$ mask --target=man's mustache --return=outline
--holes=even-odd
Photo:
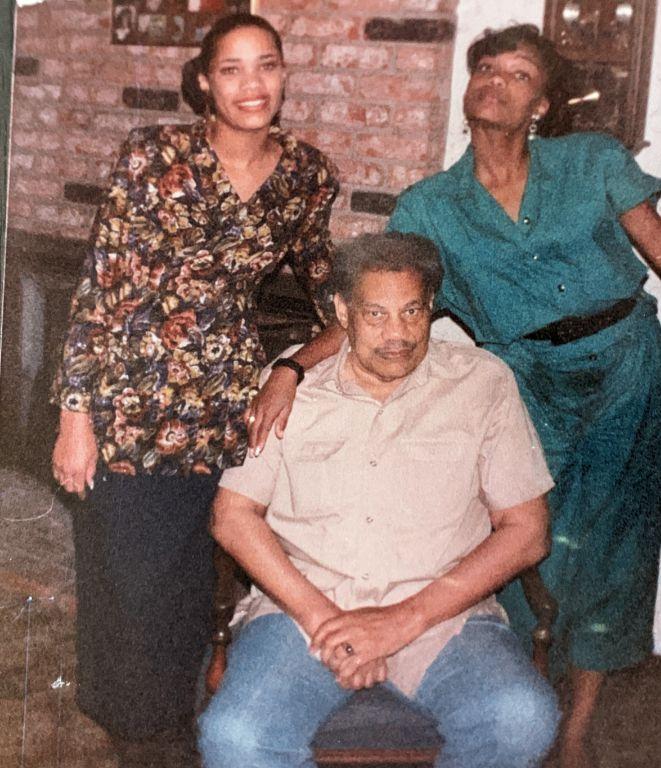
[[[413,351],[417,345],[413,342],[402,341],[400,342],[393,342],[376,348],[375,351],[378,354],[390,354],[405,351]]]

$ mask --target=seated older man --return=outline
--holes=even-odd
[[[548,544],[545,493],[553,486],[540,446],[509,368],[489,353],[469,346],[429,341],[431,303],[442,279],[436,247],[415,234],[364,235],[339,249],[334,270],[336,315],[349,338],[339,353],[308,371],[300,385],[284,439],[270,439],[261,455],[223,474],[214,509],[213,532],[219,543],[241,563],[257,585],[241,607],[241,628],[231,648],[226,677],[200,721],[200,746],[206,768],[289,768],[314,766],[310,744],[319,725],[357,689],[386,681],[433,717],[444,742],[437,766],[520,768],[538,765],[551,744],[558,721],[554,694],[523,652],[493,594],[504,582],[545,556]]]

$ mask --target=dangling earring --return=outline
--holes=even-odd
[[[212,109],[213,103],[212,97],[208,92],[205,96],[205,101],[204,108],[203,117],[206,122],[215,122],[216,118],[215,111],[216,110]]]
[[[540,119],[541,119],[539,115],[533,113],[530,124],[528,128],[528,140],[532,141],[536,138],[538,131]]]
[[[469,133],[470,131],[470,126],[467,118],[465,117],[464,117],[462,125],[462,133],[465,135]]]

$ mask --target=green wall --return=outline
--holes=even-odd
[[[2,357],[2,328],[4,288],[5,282],[6,245],[7,183],[8,179],[9,157],[10,104],[13,74],[15,0],[0,0],[0,365]]]

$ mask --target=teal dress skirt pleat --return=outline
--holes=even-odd
[[[631,315],[615,325],[592,336],[565,345],[553,346],[550,342],[524,340],[491,349],[510,365],[516,376],[521,393],[540,436],[556,485],[548,497],[552,518],[552,552],[540,568],[541,574],[560,605],[552,649],[552,671],[557,675],[568,662],[582,669],[605,671],[625,667],[639,661],[650,652],[661,530],[661,329],[655,315],[656,303],[644,294]],[[535,622],[517,579],[499,595],[520,638],[528,638]]]

